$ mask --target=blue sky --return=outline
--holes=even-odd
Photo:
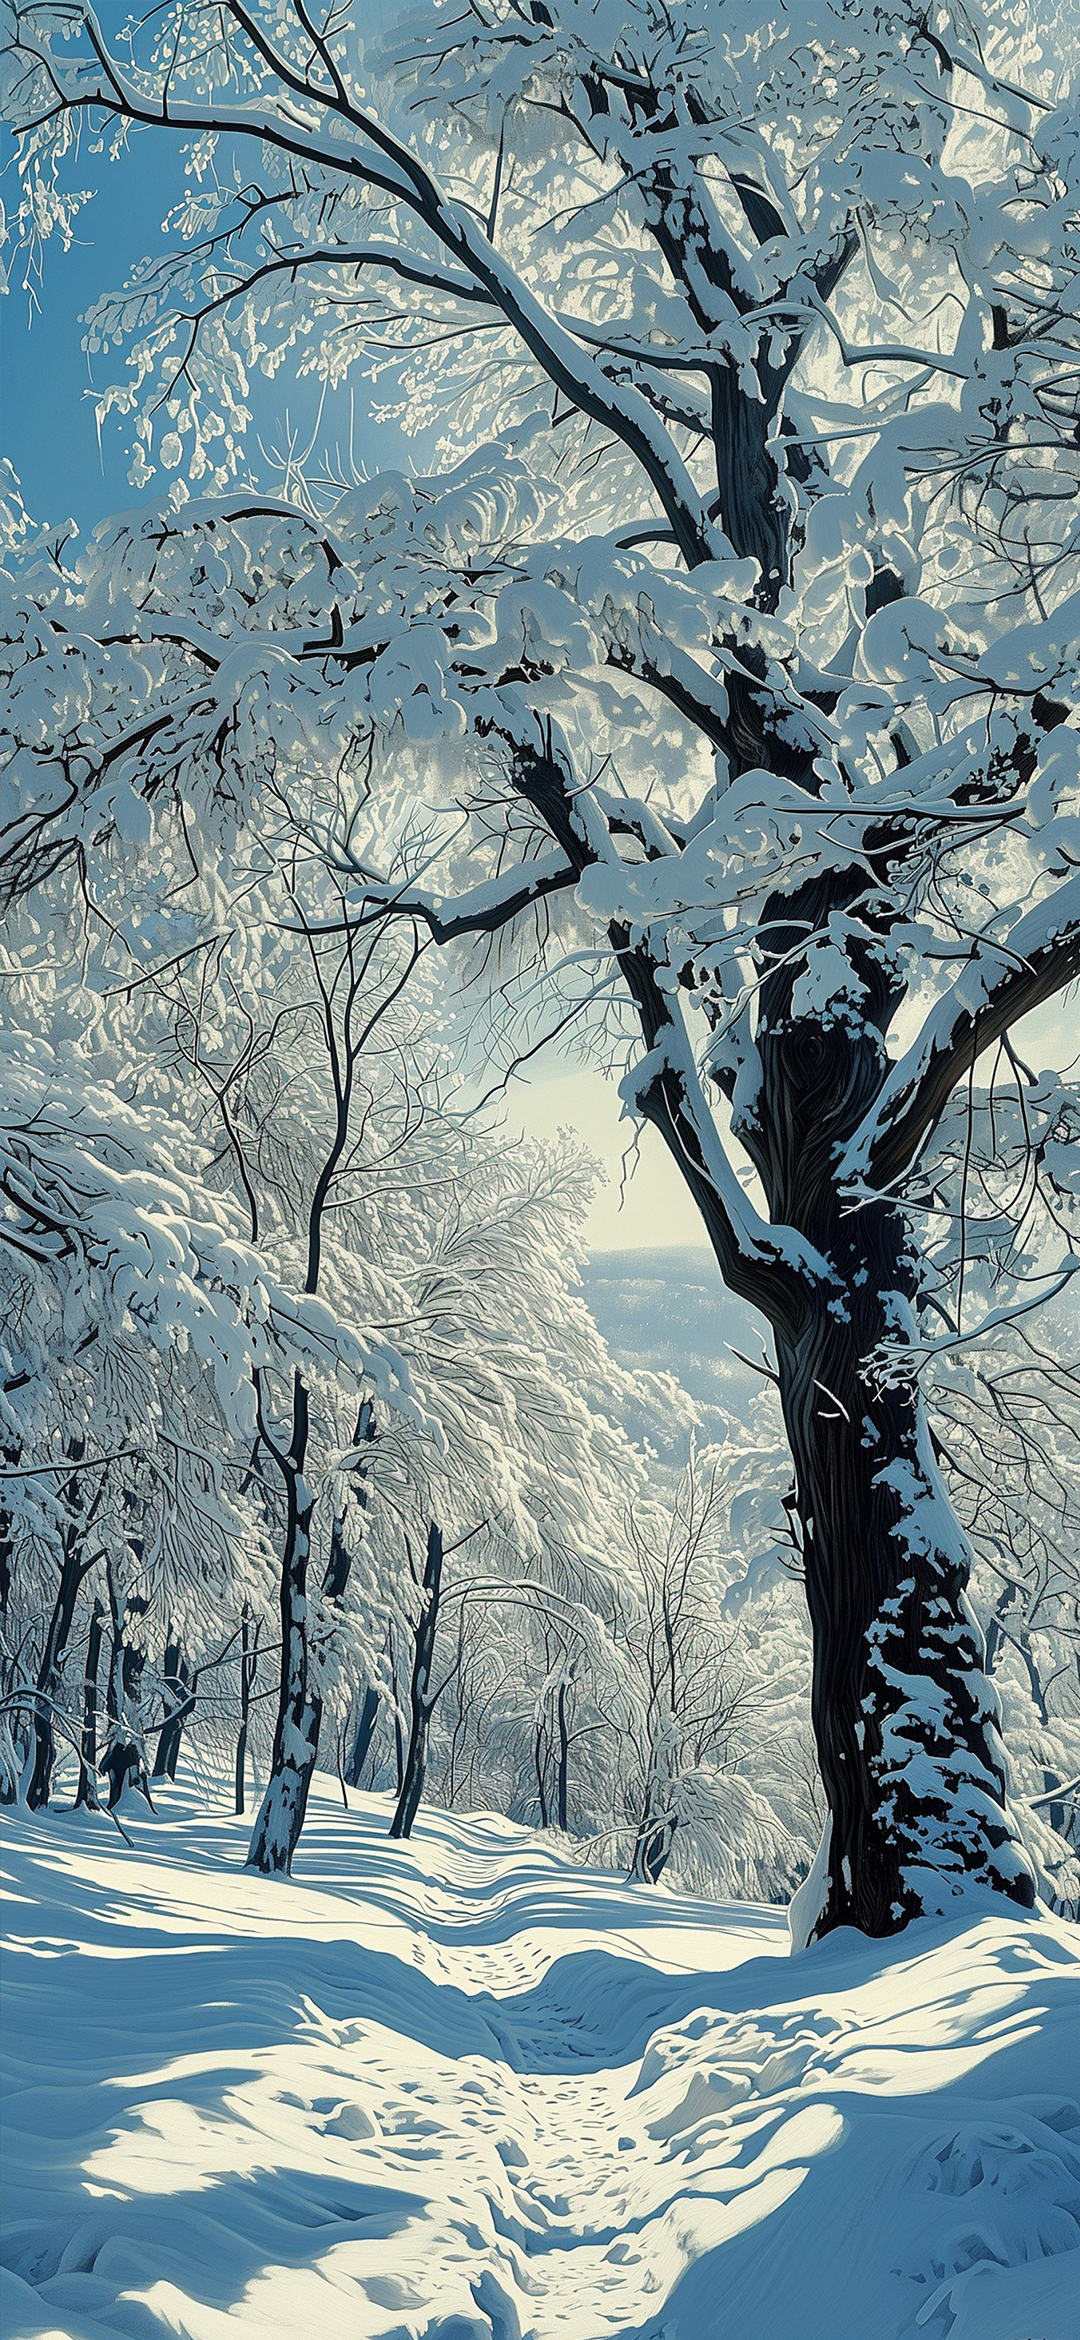
[[[82,314],[96,297],[120,284],[133,261],[161,242],[161,220],[183,184],[179,149],[146,134],[135,136],[126,155],[101,169],[99,187],[78,221],[78,240],[65,252],[56,236],[43,247],[39,279],[24,287],[22,262],[16,264],[3,308],[4,451],[21,477],[26,504],[35,517],[56,524],[71,517],[83,532],[107,513],[134,500],[126,479],[128,456],[120,430],[110,426],[99,449],[88,361],[82,346]],[[16,209],[15,173],[9,164],[2,179],[9,213]],[[99,388],[106,378],[99,359]]]
[[[145,131],[133,133],[128,149],[115,161],[87,159],[86,184],[99,172],[96,191],[77,221],[77,238],[66,252],[57,236],[43,247],[39,275],[25,282],[25,259],[14,266],[0,324],[3,364],[3,450],[20,477],[27,507],[35,518],[56,526],[71,518],[83,533],[108,514],[162,493],[160,483],[139,495],[128,483],[130,421],[107,420],[99,436],[93,392],[124,376],[124,352],[111,350],[90,361],[83,347],[85,311],[103,294],[119,289],[136,260],[166,244],[165,218],[184,190],[183,142]],[[271,385],[254,378],[251,400],[261,432],[269,443],[279,436],[285,411],[301,426],[316,419],[318,392],[313,382],[297,382],[286,366]],[[354,404],[356,450],[370,467],[409,459],[397,432],[366,429],[362,399]],[[342,392],[323,409],[330,436],[349,434],[350,401]],[[9,163],[1,184],[10,216],[18,202],[14,171]]]

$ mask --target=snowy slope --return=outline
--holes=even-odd
[[[698,1903],[572,1867],[538,1838],[493,1818],[428,1816],[411,1846],[389,1844],[381,1798],[347,1815],[319,1782],[292,1885],[242,1874],[245,1825],[199,1812],[193,1793],[172,1790],[166,1819],[133,1821],[130,1852],[104,1821],[18,1820],[7,1829],[7,2116],[4,2340],[315,2335],[327,2340],[960,2340],[1076,2340],[1080,2332],[1080,2125],[1078,1938],[1055,1920],[1015,1921],[983,1904],[962,1927],[924,1924],[884,1948],[848,1935],[791,1959],[777,1912]]]

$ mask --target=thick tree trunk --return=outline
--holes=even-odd
[[[429,1526],[419,1612],[415,1628],[410,1691],[410,1729],[397,1805],[389,1832],[396,1839],[410,1836],[422,1795],[426,1772],[428,1735],[433,1702],[430,1693],[430,1679],[442,1582],[443,1538],[434,1521]]]
[[[884,1035],[900,995],[888,940],[888,911],[864,867],[851,863],[767,903],[763,923],[757,1045],[760,1081],[728,1086],[735,1131],[759,1169],[774,1223],[796,1228],[823,1264],[771,1310],[783,1413],[791,1449],[813,1644],[812,1712],[831,1838],[814,1934],[847,1923],[875,1936],[895,1932],[913,1915],[946,1907],[968,1884],[982,1883],[1030,1907],[1034,1880],[1007,1818],[997,1704],[985,1674],[982,1640],[966,1596],[970,1556],[936,1466],[916,1373],[904,1366],[903,1346],[915,1333],[919,1285],[916,1246],[902,1209],[889,1195],[851,1197],[840,1191],[837,1160],[879,1093],[888,1066]],[[806,935],[827,936],[825,1006],[818,1012],[802,998]],[[864,840],[886,882],[898,843],[883,836]]]
[[[349,1756],[344,1768],[344,1775],[348,1785],[359,1788],[364,1767],[374,1738],[379,1712],[379,1693],[372,1685],[365,1688],[358,1722]]]
[[[95,1599],[89,1625],[84,1673],[79,1775],[75,1802],[77,1809],[97,1810],[99,1806],[96,1782],[97,1760],[97,1716],[98,1678],[105,1612],[100,1600]]]
[[[967,1882],[980,1880],[1030,1907],[1033,1889],[1004,1812],[1004,1769],[994,1696],[985,1677],[980,1633],[966,1599],[969,1555],[938,1477],[919,1397],[911,1388],[876,1389],[845,1328],[824,1310],[797,1343],[778,1342],[783,1409],[793,1454],[814,1650],[812,1708],[820,1768],[832,1824],[828,1893],[815,1930],[848,1923],[874,1936],[893,1932],[913,1914],[943,1907]]]
[[[280,1581],[281,1657],[278,1706],[269,1779],[253,1832],[246,1865],[268,1875],[288,1874],[302,1828],[318,1749],[323,1700],[312,1693],[310,1682],[307,1581],[310,1558],[313,1496],[302,1470],[307,1441],[307,1394],[299,1374],[294,1387],[294,1437],[288,1455],[276,1454],[286,1488],[286,1518]]]
[[[732,1130],[759,1172],[779,1242],[776,1260],[750,1261],[734,1242],[684,1103],[681,1075],[667,1060],[666,1004],[649,951],[617,920],[608,933],[649,1053],[637,1100],[677,1159],[731,1289],[767,1314],[776,1338],[781,1399],[793,1458],[814,1646],[813,1714],[832,1843],[815,1934],[847,1922],[876,1935],[897,1930],[917,1911],[937,1911],[973,1882],[1032,1906],[1034,1879],[1007,1813],[996,1701],[984,1674],[980,1636],[967,1601],[968,1551],[935,1467],[917,1386],[881,1388],[875,1352],[913,1332],[917,1285],[913,1246],[900,1208],[889,1198],[841,1193],[838,1164],[887,1077],[886,1030],[902,993],[889,943],[889,886],[907,839],[866,833],[861,856],[766,902],[759,927],[756,1050],[738,1067],[718,1055],[715,1074],[732,1107]],[[765,717],[753,682],[728,676],[732,729],[748,768],[759,763],[815,792],[814,762],[805,744],[787,742]],[[520,783],[574,868],[585,865],[564,792],[541,761]],[[807,1252],[786,1271],[783,1229],[801,1235]]]
[[[971,1882],[991,1887],[1030,1907],[1034,1884],[1007,1817],[996,1699],[985,1676],[982,1638],[967,1599],[969,1551],[937,1470],[917,1379],[894,1363],[889,1386],[878,1368],[883,1345],[913,1336],[918,1266],[902,1211],[888,1198],[847,1207],[834,1182],[835,1148],[855,1125],[880,1082],[884,1051],[875,1026],[798,1020],[759,1041],[766,1080],[755,1144],[775,1216],[798,1226],[832,1270],[794,1318],[775,1325],[781,1402],[793,1459],[813,1647],[812,1719],[831,1825],[828,1875],[814,1933],[845,1923],[877,1936],[895,1931],[915,1914],[940,1910]]]

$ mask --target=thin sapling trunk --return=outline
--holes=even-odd
[[[99,1808],[96,1779],[97,1765],[97,1717],[98,1681],[105,1611],[99,1599],[95,1598],[89,1623],[84,1671],[79,1770],[75,1807],[95,1810]]]
[[[436,1700],[431,1691],[431,1671],[442,1585],[444,1558],[443,1538],[437,1523],[431,1522],[428,1529],[424,1571],[420,1585],[420,1603],[414,1631],[410,1692],[410,1728],[397,1804],[389,1832],[393,1838],[407,1838],[412,1832],[425,1781],[430,1718]]]
[[[252,1621],[246,1603],[241,1622],[241,1644],[239,1686],[240,1717],[234,1759],[234,1810],[238,1817],[244,1814],[246,1800],[246,1763],[250,1723],[250,1712],[257,1676],[261,1620]]]
[[[247,1865],[267,1875],[289,1874],[301,1831],[317,1757],[323,1699],[312,1690],[308,1625],[308,1579],[314,1494],[304,1472],[309,1436],[309,1398],[303,1378],[298,1371],[293,1380],[292,1436],[287,1449],[262,1432],[285,1485],[286,1511],[280,1574],[281,1654],[278,1703],[269,1778],[251,1840]]]

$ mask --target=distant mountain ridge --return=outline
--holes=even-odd
[[[657,1246],[642,1250],[592,1252],[583,1275],[584,1294],[598,1327],[619,1363],[653,1372],[670,1372],[700,1407],[731,1413],[757,1385],[757,1377],[732,1355],[732,1345],[752,1360],[763,1354],[763,1330],[758,1319],[726,1290],[709,1252],[692,1246]]]

